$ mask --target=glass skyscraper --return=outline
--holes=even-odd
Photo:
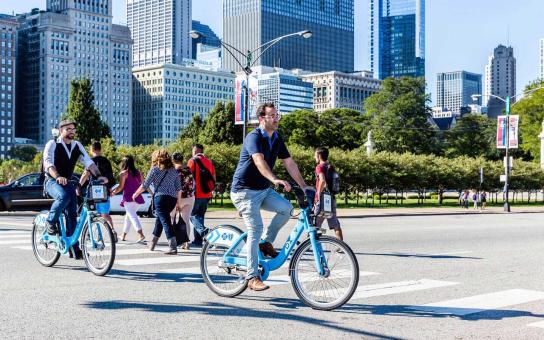
[[[309,40],[301,37],[292,37],[280,42],[265,53],[256,64],[287,69],[301,69],[318,72],[335,70],[352,72],[354,68],[354,0],[316,0],[312,1],[302,0],[223,0],[223,23],[224,41],[244,52],[251,50],[279,36],[310,29],[314,34]],[[233,58],[227,53],[223,53],[223,67],[235,71],[240,71],[239,67]]]
[[[444,108],[456,113],[460,113],[462,107],[472,104],[482,105],[480,97],[475,103],[470,96],[482,93],[482,75],[463,71],[456,71],[458,72],[438,73],[437,76],[437,106],[444,109]]]
[[[416,77],[425,76],[425,0],[370,0],[370,67],[376,77],[380,79],[391,77],[411,76]]]
[[[192,20],[192,29],[202,33],[202,36],[196,39],[192,39],[192,59],[197,59],[197,44],[201,43],[201,44],[205,45],[209,48],[210,47],[214,47],[221,48],[221,44],[219,39],[213,30],[207,25],[200,22],[201,21]]]

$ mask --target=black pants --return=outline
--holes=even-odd
[[[153,232],[153,236],[160,237],[164,228],[167,239],[169,239],[175,236],[170,215],[172,211],[176,206],[177,198],[167,195],[158,195],[160,196],[155,196],[154,201],[155,209],[157,216]]]

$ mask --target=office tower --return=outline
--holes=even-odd
[[[189,35],[192,19],[192,0],[127,0],[127,22],[131,32],[134,43],[133,50],[133,66],[137,67],[165,63],[181,64],[184,59],[191,58],[191,43]]]
[[[17,22],[14,17],[0,14],[0,57],[1,61],[0,70],[0,159],[7,159],[14,144],[16,97],[16,68],[17,28]]]
[[[221,44],[219,39],[213,30],[209,26],[202,23],[200,21],[192,20],[192,29],[199,32],[203,35],[196,39],[192,39],[192,59],[197,59],[197,45],[202,43],[201,51],[203,52],[222,48],[221,47]]]
[[[32,12],[18,16],[19,28],[17,87],[17,124],[16,135],[34,140],[37,144],[45,144],[51,137],[51,129],[57,126],[60,118],[66,111],[69,99],[70,83],[72,79],[88,78],[92,81],[95,100],[94,104],[104,120],[111,128],[112,136],[116,143],[130,144],[132,140],[131,59],[131,51],[132,41],[127,27],[112,24],[112,0],[83,1],[79,0],[48,0],[47,11],[32,10]]]
[[[457,113],[461,113],[461,107],[466,107],[473,104],[481,105],[481,97],[476,101],[472,100],[471,95],[482,94],[482,75],[464,71],[456,71],[458,72],[437,73],[437,83],[436,106]]]
[[[425,0],[370,0],[370,67],[376,78],[381,79],[392,77],[410,76],[415,77],[425,76]]]
[[[544,38],[542,38],[541,40],[540,38],[540,43],[539,48],[540,56],[539,61],[540,59],[539,74],[539,79],[540,79],[544,80]]]
[[[313,36],[308,39],[297,36],[288,38],[280,42],[265,52],[255,64],[286,69],[302,69],[315,72],[321,72],[335,70],[352,72],[354,67],[354,0],[317,0],[313,1],[299,0],[286,1],[282,0],[270,0],[266,1],[256,0],[223,0],[223,41],[235,47],[244,53],[276,38],[288,34],[308,30],[313,31]],[[224,51],[223,56],[223,67],[235,71],[241,71],[234,58]],[[242,64],[246,61],[242,58]],[[255,58],[260,54],[256,53]]]
[[[516,91],[516,60],[514,56],[513,48],[500,45],[494,49],[493,55],[489,56],[488,63],[485,68],[485,82],[483,104],[488,107],[488,117],[495,117],[500,115],[505,107],[504,102],[489,95],[494,95],[503,98],[508,96],[512,97],[512,103],[514,103]]]

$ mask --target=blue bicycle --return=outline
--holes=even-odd
[[[92,181],[85,193],[81,211],[79,215],[76,228],[72,236],[66,237],[65,219],[64,214],[59,220],[60,230],[60,234],[54,235],[49,235],[45,227],[45,221],[49,212],[44,210],[36,216],[33,223],[32,244],[34,254],[39,263],[47,267],[53,266],[58,260],[61,254],[67,254],[70,248],[79,241],[86,267],[94,274],[100,276],[106,275],[110,270],[114,262],[116,249],[112,230],[107,221],[100,217],[95,211],[95,204],[106,201],[108,197],[108,193],[107,188],[98,181]]]
[[[315,216],[312,212],[312,206],[309,202],[303,190],[293,185],[293,191],[301,210],[297,222],[277,257],[273,259],[266,258],[259,251],[259,267],[261,279],[265,281],[272,271],[279,269],[288,259],[290,255],[294,252],[289,265],[289,274],[292,285],[298,297],[307,305],[315,309],[324,310],[333,310],[345,304],[352,296],[357,289],[359,278],[359,266],[355,255],[347,244],[335,238],[322,235],[322,230],[317,230],[315,226]],[[248,283],[245,277],[247,272],[247,233],[243,233],[239,228],[231,225],[220,225],[210,230],[205,239],[205,244],[202,249],[200,266],[203,278],[209,288],[218,295],[226,297],[234,297],[242,293],[247,287]],[[303,233],[307,233],[308,238],[297,246],[299,240]]]

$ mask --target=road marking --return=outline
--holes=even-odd
[[[454,252],[441,253],[433,254],[430,255],[434,256],[440,256],[451,255],[455,255],[466,254],[473,253],[473,251],[456,251]]]
[[[13,246],[15,247],[11,247],[11,249],[28,250],[32,250],[32,246]]]
[[[439,314],[444,314],[462,316],[489,310],[498,309],[506,307],[544,299],[544,292],[521,289],[511,289],[492,293],[477,295],[469,297],[438,302],[420,306],[414,306],[409,308],[412,309]]]
[[[30,235],[28,234],[18,234],[6,235],[0,234],[0,240],[6,239],[10,239],[23,238],[28,239]]]
[[[526,325],[530,327],[544,328],[544,321],[539,321],[541,322],[537,322]]]
[[[147,254],[151,255],[154,254],[161,254],[169,249],[169,248],[166,247],[162,248],[155,248],[155,251],[151,251],[146,247],[142,245],[142,248],[138,248],[126,249],[116,250],[116,255],[128,255]]]
[[[456,282],[442,281],[426,279],[420,279],[422,280],[403,281],[369,285],[363,286],[359,286],[352,298],[352,300],[381,296],[404,293],[442,287],[450,286],[460,284]]]
[[[13,226],[20,226],[32,228],[33,224],[32,220],[27,223],[23,223],[11,222],[0,222],[0,227]]]
[[[128,266],[148,265],[159,264],[182,263],[191,262],[198,262],[200,257],[199,255],[180,255],[174,256],[162,255],[165,257],[142,258],[138,259],[116,260],[115,265]]]
[[[27,238],[26,239],[14,240],[0,241],[0,245],[4,245],[21,244],[28,244],[32,241]]]
[[[8,231],[0,231],[0,235],[29,235],[30,233],[29,231],[25,231],[21,230],[22,231],[16,230],[12,230]]]
[[[288,275],[279,275],[275,276],[271,275],[267,280],[265,280],[266,284],[270,286],[282,285],[291,283],[291,277]],[[350,278],[351,274],[347,269],[343,272],[336,271],[336,277]],[[375,272],[371,272],[359,271],[359,277],[366,276],[380,275],[380,273]],[[311,277],[307,277],[300,280],[302,282],[308,282],[317,281],[319,278],[315,276]]]
[[[178,273],[181,274],[187,274],[196,272],[200,273],[200,267],[195,267],[191,268],[179,268],[167,269],[159,270],[162,272],[174,274]],[[289,262],[285,262],[280,268],[284,269],[289,267]]]

